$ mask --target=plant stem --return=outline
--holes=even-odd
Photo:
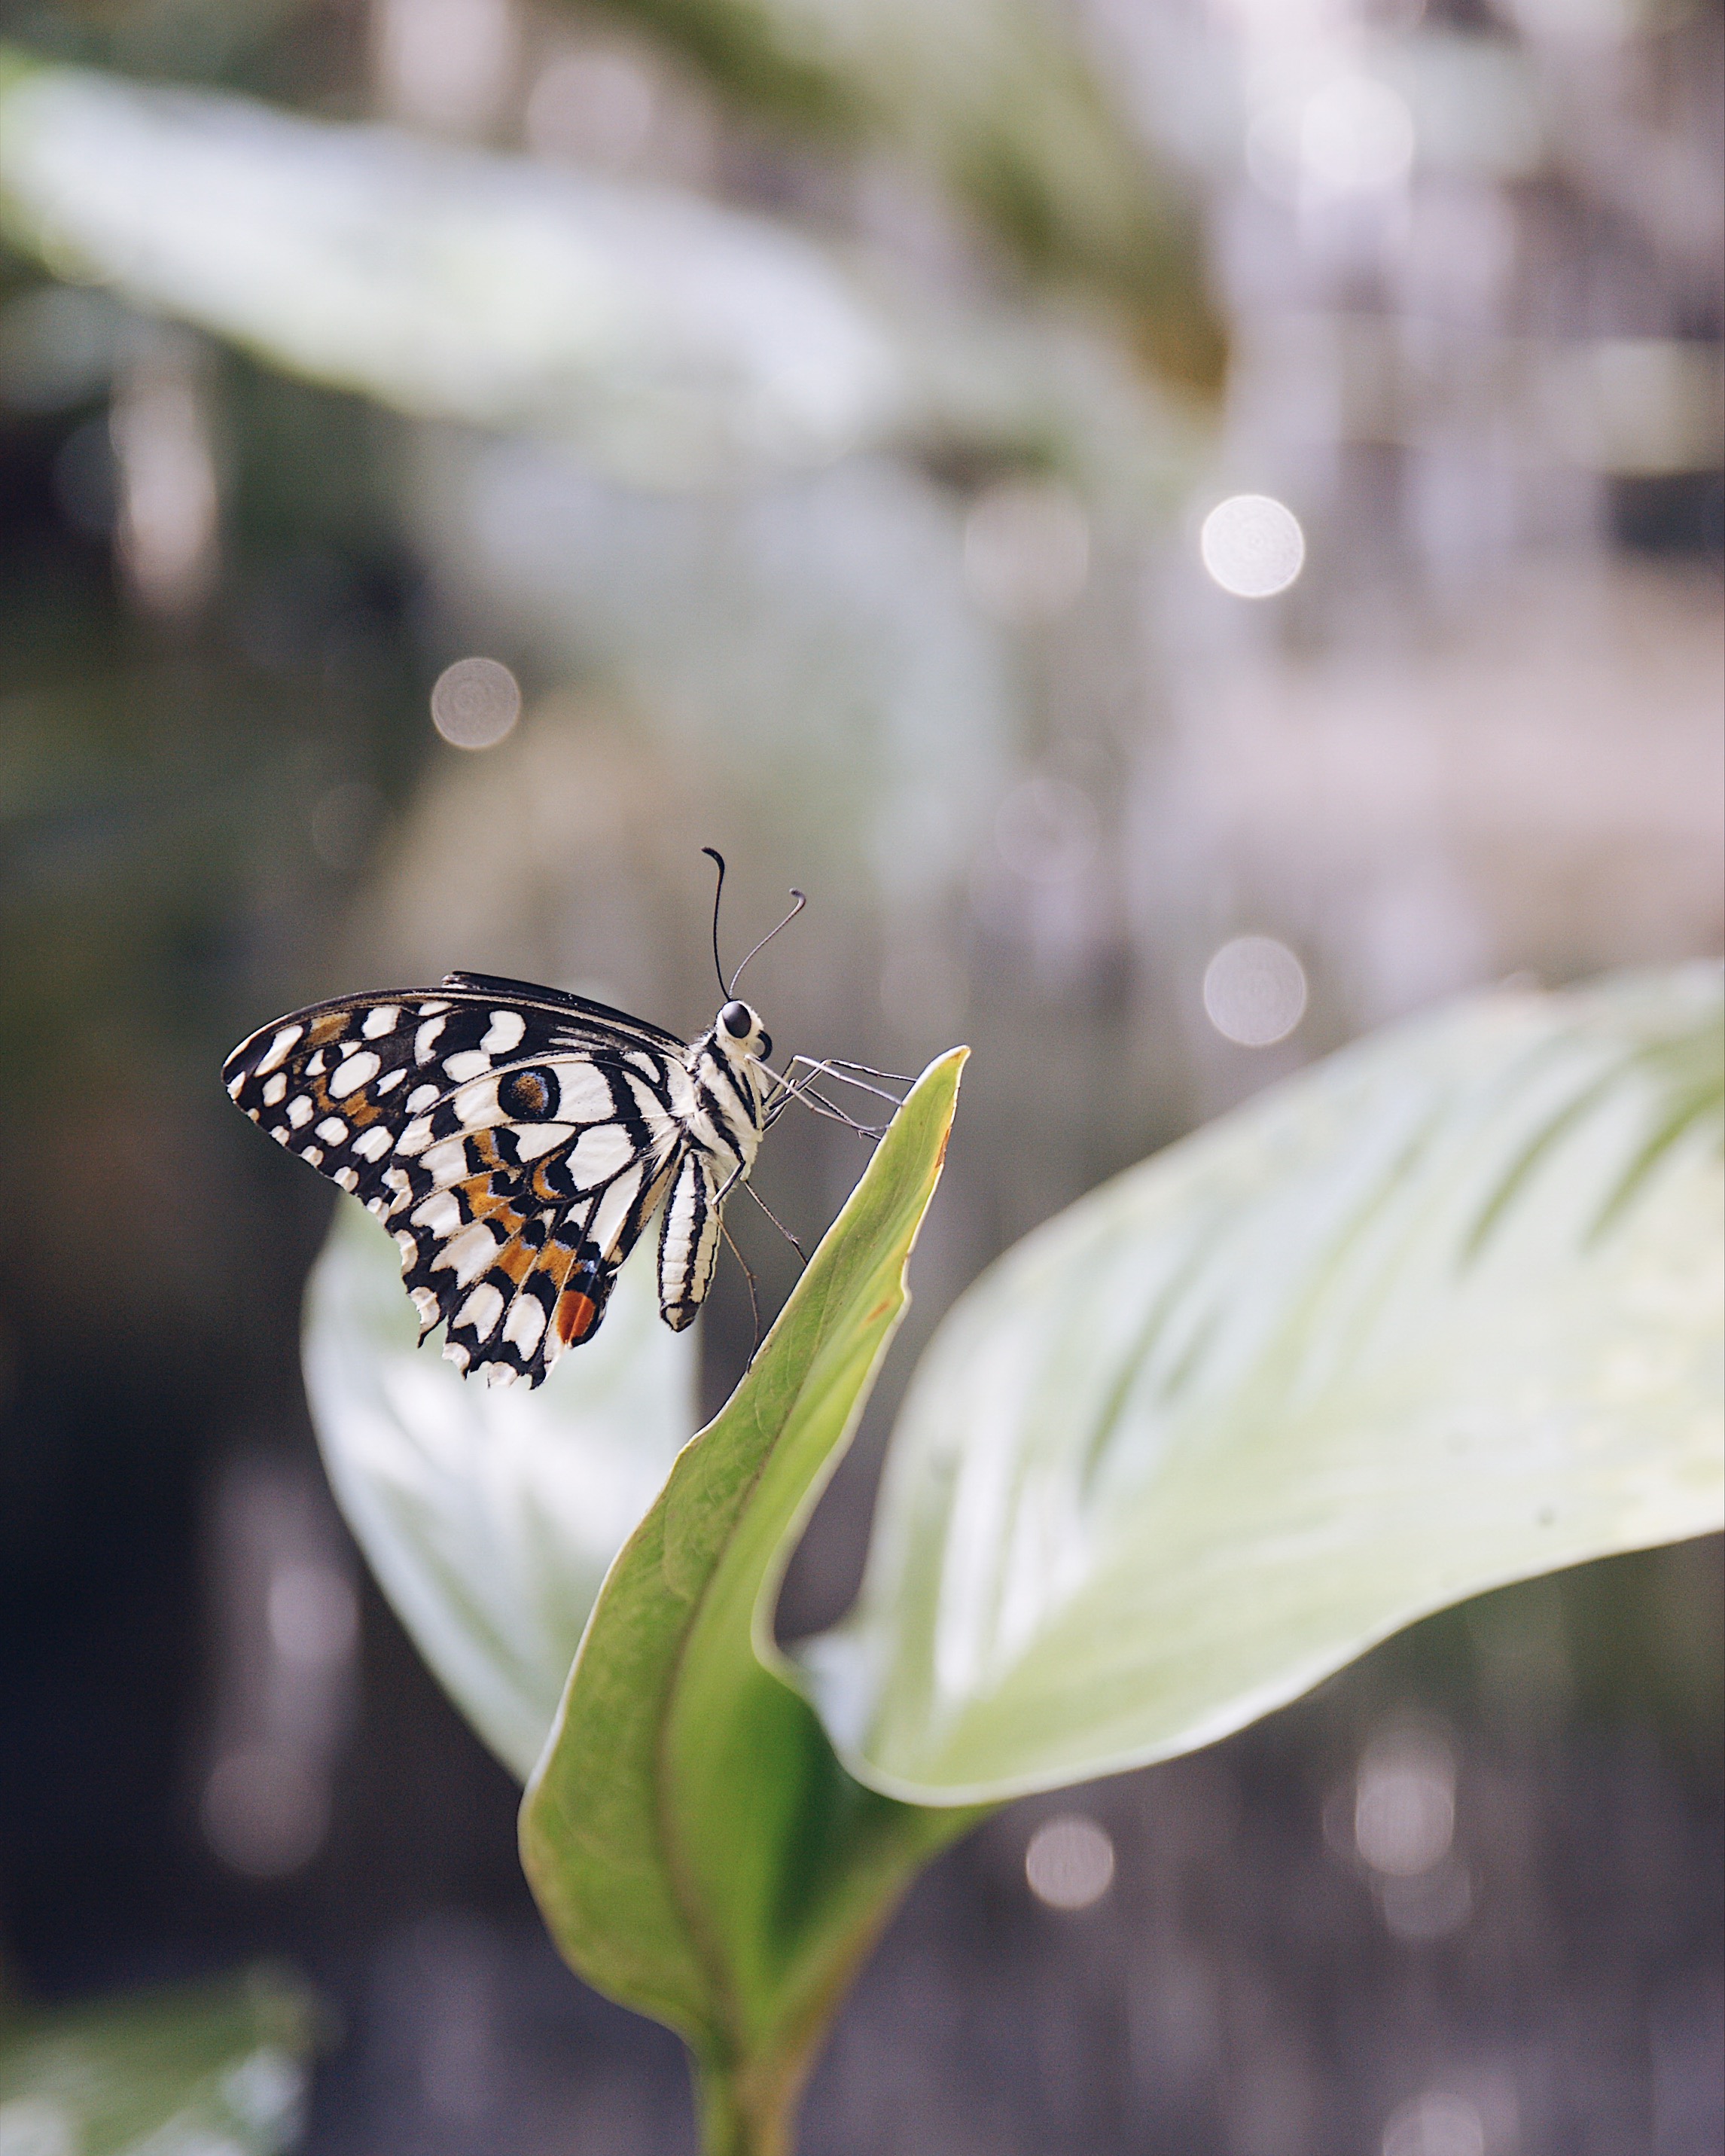
[[[764,2076],[759,2071],[703,2065],[696,2071],[702,2156],[793,2156],[792,2124],[802,2076],[781,2073]]]

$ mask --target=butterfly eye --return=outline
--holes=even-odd
[[[738,999],[726,1003],[719,1015],[719,1021],[729,1035],[738,1040],[747,1038],[754,1029],[756,1023],[755,1015],[748,1006]]]
[[[510,1073],[499,1086],[498,1101],[505,1114],[518,1121],[542,1120],[550,1113],[558,1092],[552,1071],[542,1067],[530,1067]]]
[[[773,1052],[773,1043],[771,1035],[763,1032],[761,1036],[761,1044],[757,1054],[761,1060],[769,1058]]]

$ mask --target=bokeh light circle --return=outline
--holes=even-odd
[[[1387,2124],[1382,2143],[1383,2156],[1486,2156],[1487,2143],[1483,2123],[1476,2107],[1458,2095],[1430,2091],[1400,2107]]]
[[[1232,939],[1213,955],[1204,974],[1202,993],[1206,1014],[1217,1031],[1237,1045],[1255,1047],[1270,1045],[1291,1033],[1305,1013],[1308,994],[1306,974],[1297,957],[1286,946],[1269,937],[1250,936]]]
[[[433,687],[430,700],[431,716],[439,733],[454,746],[475,752],[495,746],[511,732],[520,716],[522,692],[510,669],[495,660],[475,656],[459,660],[444,670]]]
[[[1245,494],[1231,496],[1217,505],[1204,519],[1199,535],[1199,552],[1205,569],[1217,584],[1233,595],[1250,598],[1266,598],[1287,589],[1301,572],[1306,551],[1304,535],[1297,519],[1282,502],[1265,495]]]
[[[1406,181],[1414,162],[1416,143],[1413,116],[1404,100],[1390,86],[1365,75],[1342,75],[1314,93],[1304,106],[1300,129],[1301,160],[1308,176],[1337,193],[1394,187]]]
[[[1025,1859],[1026,1878],[1033,1894],[1047,1906],[1064,1910],[1079,1910],[1093,1905],[1107,1892],[1115,1874],[1115,1853],[1111,1839],[1097,1822],[1084,1815],[1060,1815],[1039,1827],[1028,1845]]]

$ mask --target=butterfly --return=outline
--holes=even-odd
[[[600,1002],[500,976],[451,972],[437,989],[377,992],[315,1004],[262,1026],[230,1052],[222,1072],[230,1097],[264,1132],[361,1201],[393,1231],[423,1338],[443,1323],[445,1358],[493,1383],[541,1383],[561,1353],[591,1338],[602,1322],[617,1271],[661,1206],[658,1272],[661,1317],[674,1331],[692,1323],[713,1280],[726,1198],[747,1181],[765,1131],[794,1097],[872,1136],[803,1081],[771,1069],[772,1041],[758,1014],[719,968],[725,1001],[709,1030],[691,1042]],[[794,891],[795,906],[749,958],[800,911],[806,901]],[[841,1070],[799,1056],[813,1072]]]

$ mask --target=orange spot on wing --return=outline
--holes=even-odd
[[[308,1046],[314,1047],[324,1045],[343,1032],[350,1014],[346,1009],[327,1012],[312,1022],[310,1031]]]
[[[555,1321],[558,1334],[566,1346],[575,1344],[584,1338],[592,1328],[598,1314],[597,1306],[590,1297],[578,1291],[570,1290],[562,1293],[557,1303]]]
[[[510,1235],[518,1232],[526,1216],[512,1209],[508,1193],[494,1191],[490,1170],[463,1180],[458,1187],[474,1219],[485,1219],[503,1214],[500,1223]]]

